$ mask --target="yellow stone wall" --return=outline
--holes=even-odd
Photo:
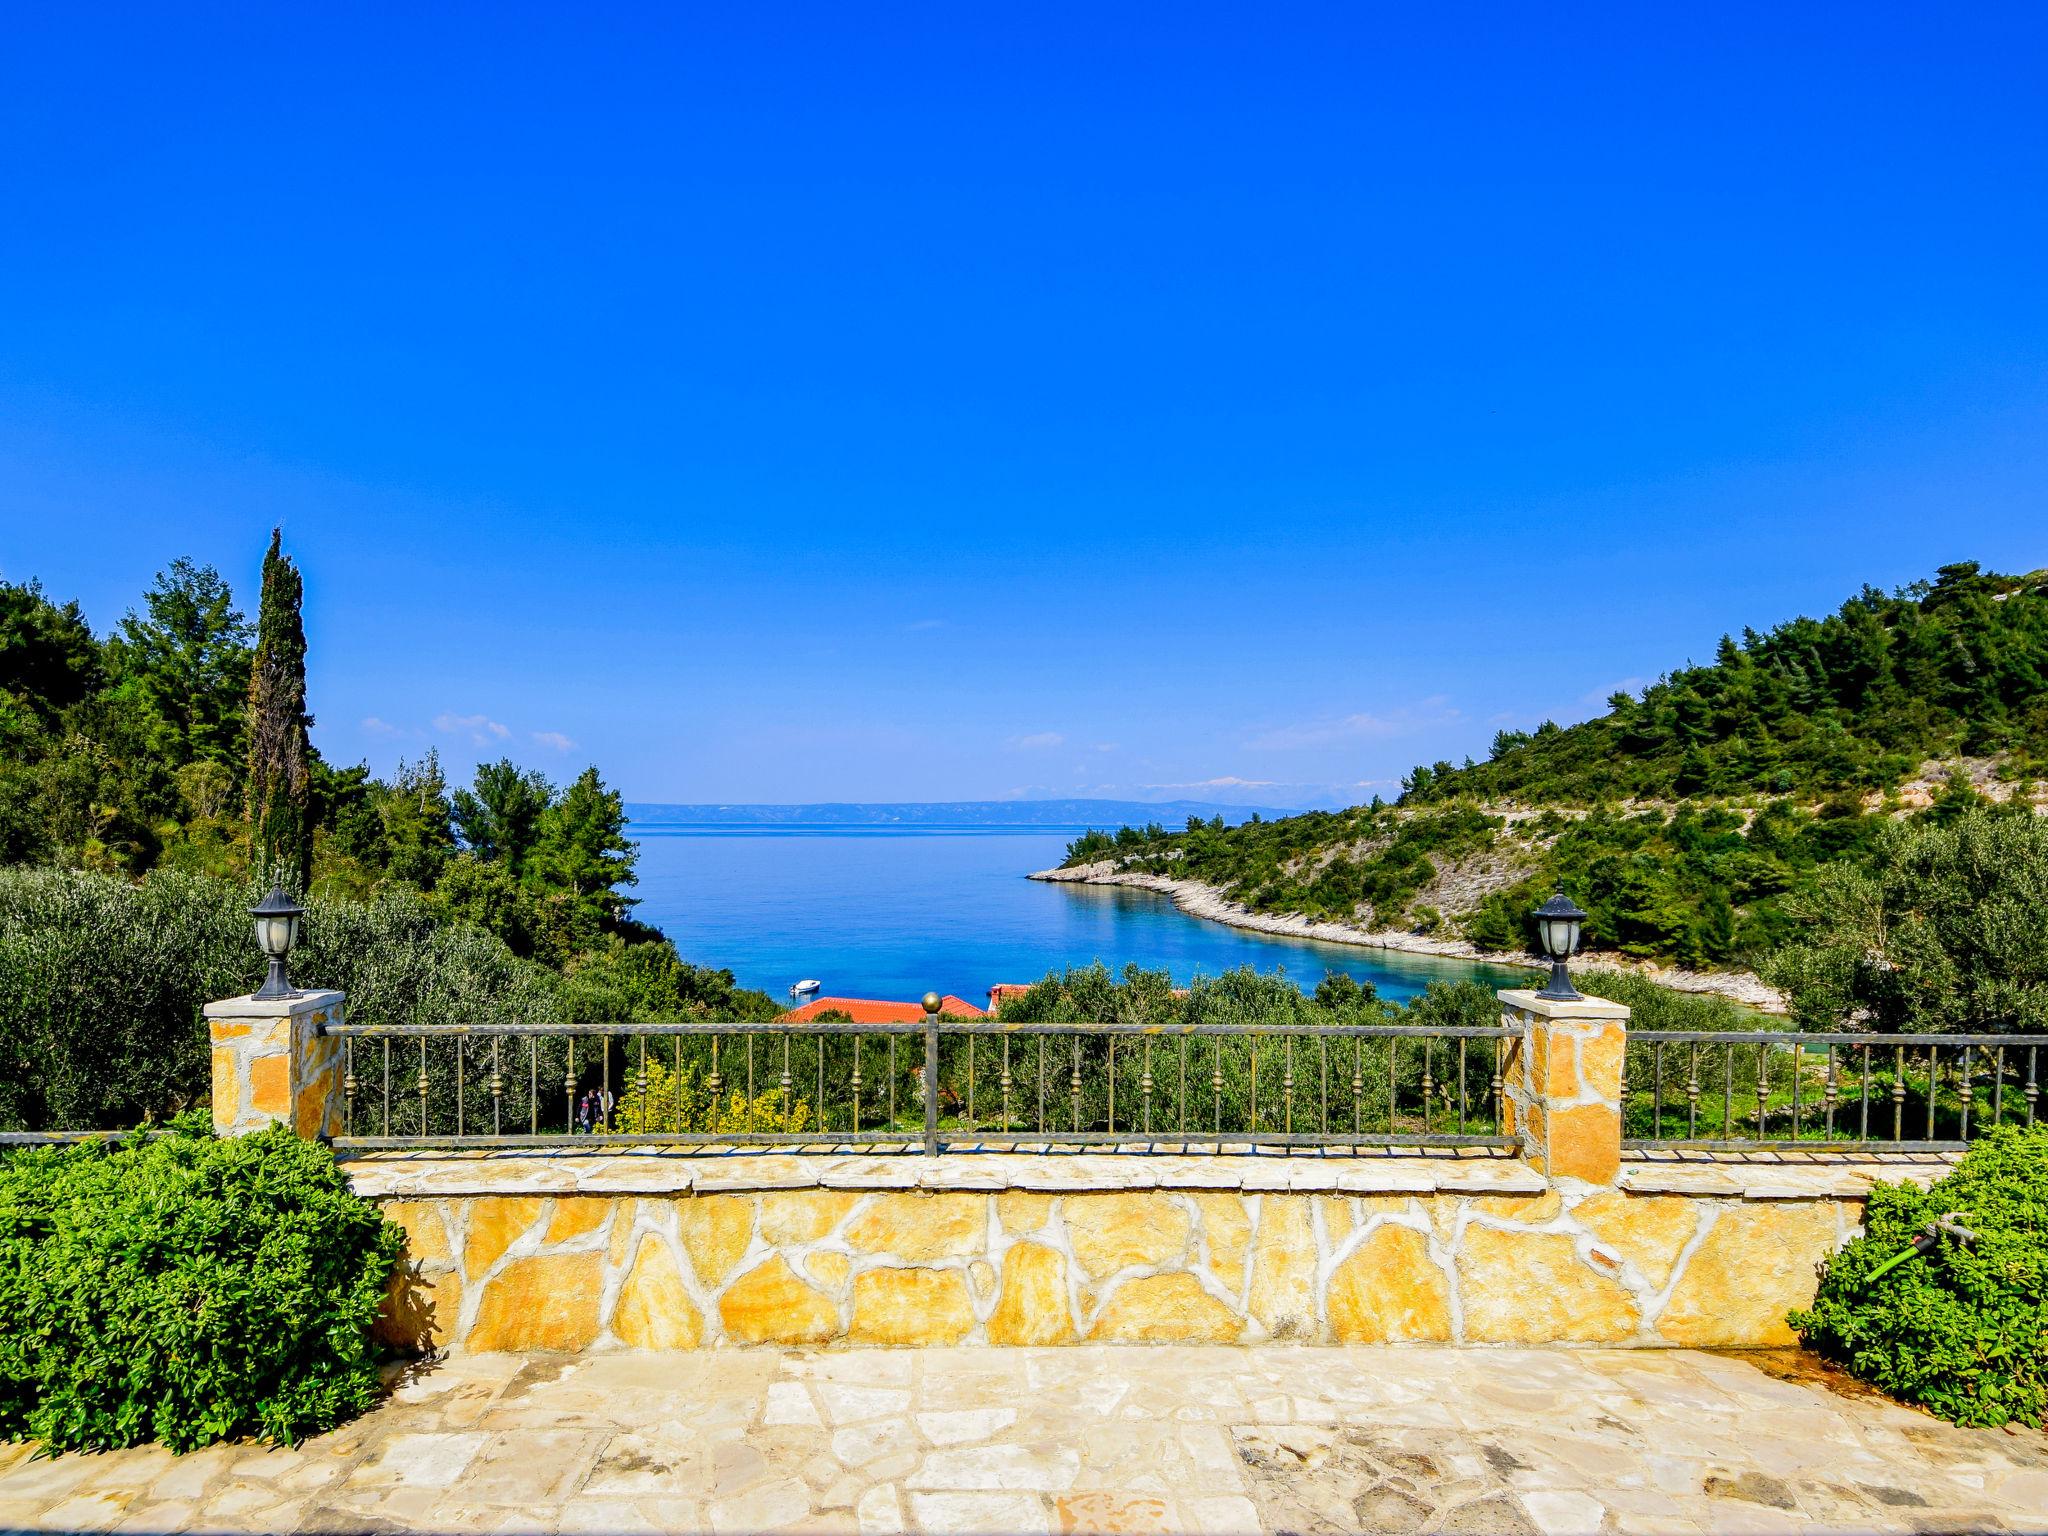
[[[1790,1343],[1784,1312],[1812,1299],[1816,1265],[1846,1241],[1862,1218],[1860,1199],[1643,1194],[1567,1183],[1537,1194],[1303,1194],[1163,1189],[1111,1192],[773,1190],[710,1194],[449,1195],[381,1202],[409,1234],[409,1257],[395,1281],[386,1326],[395,1343],[457,1349],[682,1349],[758,1344],[897,1346],[930,1344],[1049,1345],[1081,1341],[1671,1345],[1741,1347]]]

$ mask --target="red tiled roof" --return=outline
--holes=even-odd
[[[821,996],[781,1016],[784,1021],[806,1021],[828,1011],[845,1013],[856,1023],[870,1024],[877,1023],[919,1022],[925,1017],[921,1001],[899,1002],[880,1000]],[[950,993],[941,999],[941,1015],[959,1018],[981,1018],[986,1016],[982,1009]]]

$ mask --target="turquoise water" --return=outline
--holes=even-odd
[[[1025,873],[1059,864],[1074,830],[714,827],[635,822],[630,832],[640,843],[637,917],[664,930],[692,962],[731,969],[741,983],[782,997],[798,978],[818,978],[827,994],[908,1000],[934,989],[984,1005],[992,983],[1036,981],[1049,971],[1099,960],[1116,970],[1130,963],[1169,970],[1178,982],[1248,964],[1310,988],[1332,969],[1372,983],[1391,1001],[1413,996],[1433,980],[1470,978],[1499,986],[1526,974],[1468,963],[1259,935],[1191,918],[1154,893],[1029,882]]]

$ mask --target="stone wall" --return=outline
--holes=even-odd
[[[356,1164],[355,1178],[409,1234],[409,1262],[393,1292],[392,1337],[401,1344],[459,1349],[684,1349],[759,1344],[857,1345],[1251,1342],[1763,1346],[1790,1343],[1784,1312],[1812,1298],[1816,1266],[1855,1231],[1871,1177],[1937,1177],[1943,1164],[1630,1164],[1612,1188],[1545,1180],[1514,1159],[1423,1157],[1315,1159],[970,1155],[924,1158],[650,1158],[574,1156]]]
[[[386,1333],[403,1347],[466,1350],[686,1349],[761,1344],[881,1346],[1240,1342],[1768,1346],[1791,1342],[1785,1312],[1812,1299],[1818,1266],[1857,1229],[1872,1177],[1937,1178],[1945,1161],[1798,1157],[1622,1159],[1620,1097],[1628,1010],[1609,1001],[1499,993],[1513,1037],[1501,1060],[1502,1130],[1515,1152],[1261,1154],[958,1152],[940,1156],[752,1153],[731,1149],[608,1151],[593,1143],[545,1152],[391,1153],[351,1161],[351,1181],[407,1231],[408,1251],[387,1306]],[[283,1121],[305,1136],[334,1137],[342,1128],[345,1085],[339,992],[210,1004],[216,1127],[231,1134]]]

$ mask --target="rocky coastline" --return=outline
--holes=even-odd
[[[1440,938],[1398,930],[1370,930],[1348,924],[1310,919],[1300,914],[1256,913],[1209,884],[1121,869],[1112,859],[1092,863],[1033,872],[1027,878],[1045,882],[1136,888],[1166,895],[1186,914],[1250,931],[1362,947],[1528,968],[1534,964],[1528,955],[1484,950],[1461,938]],[[1752,973],[1693,971],[1601,954],[1586,959],[1586,968],[1631,971],[1674,991],[1718,995],[1765,1013],[1782,1015],[1787,1011],[1784,996]]]

